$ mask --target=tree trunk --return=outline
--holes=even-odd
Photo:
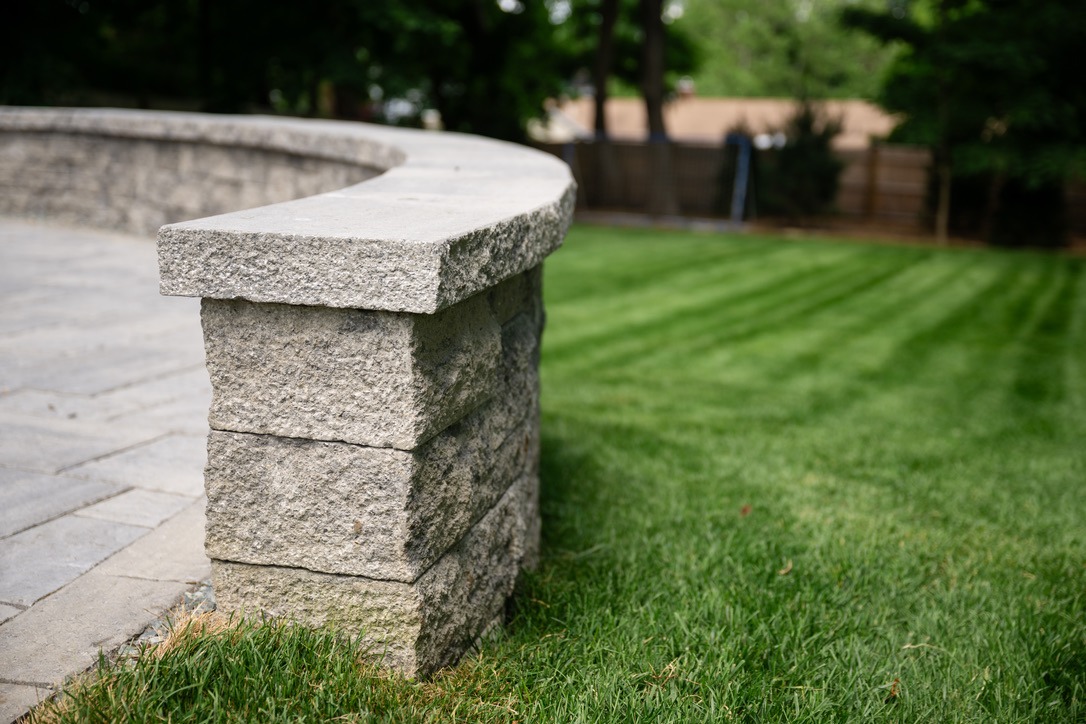
[[[597,50],[593,71],[593,82],[595,89],[594,106],[596,187],[590,201],[596,206],[616,206],[622,204],[622,181],[613,147],[608,134],[605,110],[608,96],[607,86],[610,78],[614,52],[614,28],[617,20],[619,7],[618,0],[603,0],[601,8],[601,20]]]
[[[205,112],[213,108],[212,68],[214,61],[212,57],[215,47],[211,14],[210,0],[199,0],[197,7],[198,48],[198,58],[197,71],[199,91],[201,100],[200,109]]]
[[[938,189],[937,205],[935,219],[935,229],[937,242],[941,245],[948,245],[952,174],[952,166],[946,150],[941,148],[937,153],[936,169]]]
[[[984,214],[981,225],[982,238],[988,243],[992,245],[995,228],[996,217],[1000,210],[1003,192],[1007,179],[1007,173],[1001,168],[992,174],[989,184]]]
[[[641,10],[644,39],[642,64],[643,68],[642,92],[645,102],[648,121],[649,168],[648,211],[651,215],[677,215],[679,211],[676,194],[670,142],[667,137],[663,114],[664,92],[664,27],[662,19],[662,0],[641,0]]]
[[[936,237],[938,245],[946,245],[949,241],[949,224],[953,170],[952,165],[952,146],[950,138],[951,103],[952,101],[944,71],[940,71],[937,76],[938,118],[938,145],[936,151],[936,166],[938,182],[938,195],[936,213]],[[936,34],[938,47],[945,47],[944,31],[946,24],[947,0],[940,0],[937,4]]]
[[[596,56],[593,68],[593,81],[595,92],[594,104],[595,108],[594,125],[597,139],[607,137],[607,126],[605,112],[606,101],[608,96],[607,86],[610,77],[614,51],[614,29],[618,14],[618,0],[603,0],[601,7],[601,19]]]

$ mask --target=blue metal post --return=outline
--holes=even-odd
[[[729,133],[725,139],[725,147],[730,144],[736,145],[738,150],[735,180],[734,183],[730,217],[732,223],[737,225],[742,222],[746,203],[746,198],[749,184],[750,166],[752,147],[751,139],[742,133]]]

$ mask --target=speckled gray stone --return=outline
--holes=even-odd
[[[110,135],[73,130],[18,130],[9,126],[11,119],[0,111],[0,213],[29,217],[38,217],[152,236],[164,224],[299,198],[338,189],[371,178],[382,170],[358,164],[349,157],[343,160],[293,154],[290,145],[277,147],[273,139],[252,138],[253,144],[227,145],[171,137],[143,138],[115,134],[132,130],[121,126]],[[149,125],[166,131],[161,121]]]
[[[433,316],[204,299],[202,311],[207,363],[214,393],[209,420],[213,429],[345,442],[411,450],[496,393],[495,373],[501,356],[501,332],[484,297],[480,295]]]
[[[522,147],[452,134],[422,134],[356,124],[328,124],[320,130],[335,135],[348,134],[367,144],[387,144],[402,151],[403,161],[380,176],[348,188],[272,206],[168,226],[159,233],[163,293],[268,302],[433,313],[537,265],[560,244],[571,218],[575,194],[568,168],[556,160]]]
[[[258,207],[165,226],[158,235],[162,293],[167,294],[319,306],[432,313],[469,297],[539,263],[561,244],[572,217],[576,189],[569,168],[556,158],[525,147],[482,138],[344,122],[98,109],[0,108],[0,136],[53,137],[71,147],[31,150],[26,143],[0,144],[0,176],[16,179],[4,187],[4,211],[43,214],[60,208],[68,219],[138,228],[152,228],[164,207],[185,216],[212,213],[221,206]],[[283,198],[329,188],[325,179],[348,178],[318,172],[315,184],[288,185],[293,175],[277,161],[261,172],[253,154],[360,168],[362,183],[278,204]],[[146,189],[158,189],[162,169],[177,170],[171,182],[135,204],[129,203]],[[125,169],[111,164],[112,150],[127,142]],[[114,193],[109,181],[120,183],[132,180],[132,194]],[[158,158],[156,148],[169,147],[169,158]],[[221,155],[221,149],[236,149],[242,156]],[[31,179],[36,186],[30,190],[19,178]]]
[[[531,313],[521,312],[502,327],[500,363],[492,381],[493,399],[412,451],[264,435],[213,432],[209,440],[206,482],[209,499],[207,548],[213,558],[257,564],[295,566],[317,571],[408,581],[436,560],[517,478],[538,476],[539,438],[538,415],[538,320]]]
[[[543,266],[539,265],[520,274],[513,276],[488,290],[487,297],[493,314],[498,323],[504,325],[519,314],[525,314],[533,320],[540,330],[543,325]]]
[[[501,416],[505,406],[490,405],[451,427],[414,452],[409,452],[345,444],[213,431],[209,440],[207,531],[206,548],[211,558],[256,564],[290,566],[317,571],[410,582],[439,558],[502,496],[514,480],[537,472],[539,438],[534,418],[510,420]]]
[[[527,196],[545,202],[515,214],[511,203],[482,204],[504,182],[500,177],[464,179],[479,186],[480,199],[442,198],[422,207],[417,197],[380,194],[381,183],[399,168],[353,188],[371,190],[372,194],[329,193],[267,207],[163,227],[158,237],[163,293],[266,302],[433,313],[535,266],[559,246],[567,230],[575,199],[574,187],[559,174],[548,180],[530,177],[535,159],[525,158],[525,179],[518,179]],[[444,183],[462,183],[453,172]],[[440,186],[428,191],[429,196],[440,196]]]
[[[278,615],[313,625],[334,623],[360,635],[376,659],[409,675],[424,676],[457,660],[501,613],[522,567],[534,556],[538,541],[538,503],[531,485],[524,480],[511,487],[499,502],[447,553],[412,584],[319,573],[297,568],[258,566],[213,560],[213,581],[219,610]]]

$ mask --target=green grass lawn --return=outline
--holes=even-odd
[[[286,687],[298,674],[259,673],[266,652],[240,659],[219,641],[225,663],[207,686],[233,687],[245,703],[230,704],[224,689],[184,689],[192,680],[159,673],[128,691],[119,679],[99,688],[132,705],[153,690],[176,721],[201,700],[237,715],[326,718],[353,711],[397,721],[422,717],[535,721],[1086,721],[1086,259],[1025,253],[962,251],[579,227],[547,265],[548,324],[543,353],[543,565],[524,585],[505,633],[456,670],[425,683],[405,682],[347,666],[350,675],[321,677],[320,663],[305,664],[317,683]],[[351,654],[318,658],[342,670]]]

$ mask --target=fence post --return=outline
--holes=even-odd
[[[878,191],[879,153],[880,145],[873,141],[867,150],[866,177],[863,212],[866,219],[873,220],[877,212],[878,206]]]

